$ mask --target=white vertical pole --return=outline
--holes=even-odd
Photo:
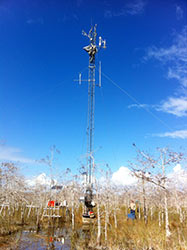
[[[79,73],[79,85],[81,85],[81,73]]]
[[[101,87],[101,60],[99,63],[99,87]]]

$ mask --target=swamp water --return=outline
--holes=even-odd
[[[0,245],[0,249],[5,250],[62,250],[83,250],[92,249],[87,246],[89,245],[90,233],[89,227],[83,228],[78,228],[73,230],[69,227],[65,227],[65,225],[62,227],[54,227],[50,226],[46,228],[42,228],[38,231],[26,228],[24,228],[13,234],[7,237],[3,244]]]

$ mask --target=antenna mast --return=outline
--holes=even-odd
[[[84,212],[85,216],[89,216],[89,212],[93,212],[91,203],[92,203],[93,195],[92,191],[93,181],[94,159],[93,153],[94,147],[94,122],[95,100],[95,88],[96,84],[95,77],[95,56],[97,52],[98,52],[100,48],[106,48],[106,41],[101,38],[103,37],[99,37],[99,43],[97,46],[96,41],[97,35],[96,28],[97,26],[96,23],[94,27],[93,25],[87,35],[86,31],[82,31],[83,36],[85,36],[89,38],[89,45],[84,47],[83,49],[88,53],[89,57],[89,63],[88,70],[89,68],[88,79],[88,110],[87,131],[87,169],[86,182],[85,206],[85,210]],[[101,87],[101,65],[100,63],[99,72],[99,82],[98,86]],[[79,83],[80,85],[82,80],[81,78],[81,74],[79,74]],[[91,202],[86,202],[88,200]]]
[[[89,64],[88,69],[89,67],[88,82],[88,114],[87,135],[87,181],[91,186],[92,184],[92,177],[94,165],[93,151],[94,145],[94,121],[95,101],[95,85],[96,87],[95,78],[95,56],[98,51],[99,48],[105,48],[106,46],[106,41],[99,37],[99,45],[96,44],[96,40],[97,34],[96,29],[97,25],[93,26],[95,27],[92,26],[88,34],[84,31],[81,31],[83,35],[89,38],[90,42],[90,44],[89,45],[84,47],[83,49],[88,53],[89,57]],[[101,84],[101,76],[99,76],[99,87]]]

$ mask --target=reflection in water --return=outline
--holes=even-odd
[[[65,232],[64,230],[60,230],[60,228],[55,229],[55,227],[48,227],[47,244],[48,248],[46,249],[54,250],[52,249],[57,249],[57,247],[60,249],[59,247],[61,247],[61,249],[71,249],[67,246],[71,244],[67,244],[67,239],[66,241],[66,245],[65,242]],[[66,234],[66,239],[68,238],[68,234],[67,236]],[[66,233],[67,234],[67,230]]]
[[[57,228],[51,225],[48,225],[47,229],[43,229],[38,232],[33,230],[25,230],[17,234],[17,248],[15,249],[24,250],[58,250],[80,250],[85,250],[89,249],[89,243],[91,236],[90,226],[89,225],[85,225],[81,228],[72,231],[72,229],[71,228],[64,225],[60,227]]]
[[[23,250],[37,249],[42,250],[46,249],[47,250],[53,250],[57,249],[70,250],[71,248],[71,243],[69,237],[69,231],[63,228],[59,228],[55,229],[54,227],[50,227],[46,230],[44,230],[37,233],[33,231],[27,231],[29,230],[22,231],[22,233],[18,243],[18,249]]]
[[[89,225],[85,225],[87,224],[83,225],[82,230],[83,239],[85,247],[88,247],[91,236],[90,225],[88,224]]]

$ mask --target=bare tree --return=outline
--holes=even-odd
[[[10,203],[8,204],[13,204],[21,202],[27,202],[27,201],[24,196],[24,193],[26,189],[26,185],[25,184],[24,179],[19,173],[18,168],[14,163],[8,162],[2,162],[0,166],[0,183],[1,181],[0,190],[0,197],[1,203],[6,202]]]
[[[171,233],[170,232],[169,227],[168,206],[168,197],[169,193],[168,184],[168,179],[166,174],[166,170],[169,168],[173,167],[182,160],[184,154],[171,151],[167,148],[157,148],[157,158],[155,158],[151,156],[143,151],[137,149],[138,155],[138,159],[140,159],[139,163],[143,163],[140,167],[140,169],[134,168],[133,172],[135,176],[142,179],[147,182],[151,183],[162,189],[164,192],[164,200],[165,220],[165,227],[166,237],[169,237]],[[136,147],[135,143],[132,145]],[[143,170],[142,172],[142,168],[143,166]]]

